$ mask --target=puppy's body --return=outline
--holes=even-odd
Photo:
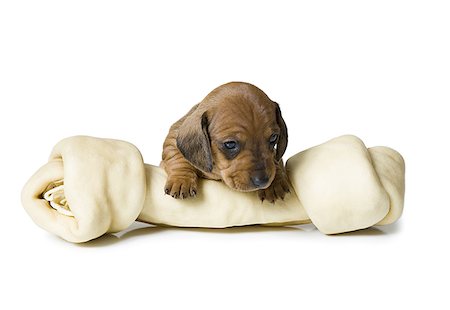
[[[215,180],[221,180],[230,188],[240,191],[257,191],[262,200],[266,199],[273,202],[278,198],[284,198],[285,193],[289,191],[289,187],[281,158],[287,146],[287,129],[277,104],[269,99],[266,94],[256,87],[247,83],[233,82],[221,86],[215,89],[178,121],[172,125],[163,146],[162,165],[168,175],[165,192],[176,198],[184,198],[197,195],[197,177],[202,177]]]

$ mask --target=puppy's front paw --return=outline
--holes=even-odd
[[[175,176],[169,176],[166,182],[164,190],[166,194],[170,195],[174,198],[180,198],[182,199],[190,197],[195,197],[197,193],[197,177],[189,177],[185,176],[181,177],[179,176],[173,177]]]
[[[261,200],[262,201],[266,200],[270,202],[271,203],[273,203],[278,199],[284,200],[286,193],[290,193],[289,187],[289,183],[286,177],[279,177],[277,176],[269,187],[258,191],[258,196]]]

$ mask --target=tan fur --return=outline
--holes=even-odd
[[[163,146],[162,165],[168,175],[165,192],[175,198],[185,198],[197,195],[197,181],[199,177],[223,181],[230,188],[240,191],[258,191],[259,198],[274,202],[277,198],[282,199],[289,190],[289,185],[281,158],[287,146],[287,129],[277,103],[271,101],[263,91],[251,84],[239,82],[232,82],[218,87],[205,97],[200,103],[196,105],[183,117],[171,126]],[[226,148],[224,142],[236,141],[238,148],[231,150]],[[276,148],[269,141],[273,134],[277,134]],[[263,184],[259,184],[259,180],[268,180]]]

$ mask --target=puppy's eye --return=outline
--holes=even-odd
[[[235,141],[226,141],[228,142],[224,142],[224,147],[227,149],[231,150],[236,149],[237,145],[237,142]]]
[[[278,140],[278,134],[272,134],[269,140],[270,144],[274,145]]]

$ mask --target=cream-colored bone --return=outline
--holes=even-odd
[[[22,193],[23,204],[28,213],[39,226],[69,241],[82,242],[90,240],[108,232],[116,232],[126,228],[135,220],[151,223],[182,227],[195,227],[218,228],[258,224],[271,225],[299,224],[313,222],[322,233],[335,234],[365,228],[377,224],[388,224],[398,219],[402,213],[404,190],[404,163],[400,154],[390,148],[380,147],[367,150],[362,141],[353,136],[342,136],[297,154],[287,161],[287,172],[292,185],[291,194],[287,195],[284,201],[278,201],[274,204],[260,201],[255,193],[242,193],[234,191],[217,181],[200,180],[198,197],[184,200],[178,200],[164,194],[163,189],[166,177],[165,173],[161,168],[144,164],[137,148],[126,142],[122,141],[80,136],[66,139],[56,145],[48,162],[26,184]],[[58,201],[69,207],[73,217],[53,208],[49,202],[49,185],[64,180],[64,185],[50,194],[58,194]]]

